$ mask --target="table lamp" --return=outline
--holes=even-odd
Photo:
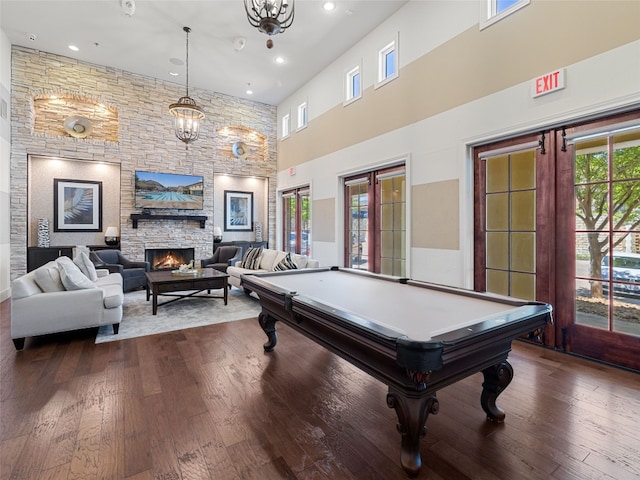
[[[213,229],[214,243],[218,243],[222,241],[222,231],[220,227],[216,226]]]
[[[105,234],[105,244],[110,246],[114,246],[118,245],[119,241],[119,236],[117,227],[116,227],[111,226],[106,229]]]

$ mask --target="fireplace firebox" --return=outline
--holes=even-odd
[[[194,248],[162,248],[160,249],[145,249],[145,260],[149,262],[151,271],[160,270],[171,270],[178,269],[183,264],[189,264],[190,261],[194,260]]]

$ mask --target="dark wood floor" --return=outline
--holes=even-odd
[[[94,330],[27,340],[26,349],[16,353],[10,339],[9,302],[0,303],[1,418],[0,459],[1,479],[158,479],[406,479],[399,463],[399,434],[395,431],[395,413],[385,405],[386,387],[285,326],[281,326],[277,351],[266,355],[261,348],[266,338],[254,319],[96,345]],[[517,341],[510,356],[516,377],[497,402],[508,413],[504,426],[488,423],[479,405],[480,373],[439,392],[440,412],[427,421],[428,432],[422,443],[423,468],[418,478],[449,479],[636,479],[640,477],[640,375],[580,359]]]

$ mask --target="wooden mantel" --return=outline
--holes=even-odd
[[[200,223],[200,228],[205,229],[205,223],[208,218],[207,216],[179,215],[145,214],[131,214],[130,216],[132,220],[132,225],[134,229],[138,228],[138,220],[177,220],[192,221],[196,221]]]

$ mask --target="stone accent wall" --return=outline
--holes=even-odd
[[[268,225],[263,225],[269,244],[275,244],[276,178],[276,107],[205,90],[190,88],[190,95],[207,114],[201,128],[200,138],[187,149],[173,134],[173,119],[167,108],[185,93],[184,86],[108,67],[85,63],[64,57],[21,47],[12,46],[11,161],[11,279],[25,273],[28,223],[27,199],[28,187],[27,156],[31,154],[99,162],[119,163],[121,180],[120,223],[122,251],[127,257],[143,259],[145,248],[194,246],[196,259],[211,256],[214,223],[222,224],[222,219],[213,219],[214,176],[224,174],[263,177],[268,179]],[[167,211],[162,213],[202,215],[210,216],[204,230],[196,222],[176,221],[145,221],[133,230],[130,215],[141,211],[134,208],[133,181],[135,170],[156,171],[200,175],[205,178],[204,211]],[[42,126],[35,130],[34,101],[48,91],[93,99],[118,110],[118,142],[92,138],[80,139],[52,134],[41,134]],[[230,158],[228,138],[215,134],[225,126],[245,128],[264,137],[264,160]],[[253,240],[253,232],[242,239]]]
[[[74,136],[65,130],[65,120],[69,117],[81,116],[90,119],[92,127],[91,138],[103,141],[118,142],[118,116],[116,108],[110,108],[95,100],[66,92],[49,90],[33,97],[34,133],[45,135]]]

